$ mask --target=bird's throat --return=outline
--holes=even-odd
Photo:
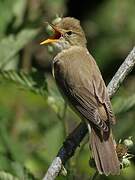
[[[53,45],[57,51],[57,52],[61,52],[62,50],[69,49],[71,46],[68,41],[60,40],[61,41],[54,42]]]

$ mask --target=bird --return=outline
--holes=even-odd
[[[58,50],[52,61],[52,67],[53,73],[57,86],[65,100],[66,100],[73,111],[78,114],[82,121],[85,121],[88,127],[89,133],[89,145],[91,149],[93,158],[94,158],[96,167],[99,173],[107,176],[111,174],[112,175],[120,175],[120,163],[116,151],[116,145],[115,140],[113,137],[112,130],[111,126],[116,122],[112,107],[105,83],[102,77],[101,73],[97,64],[95,60],[88,50],[87,47],[87,41],[83,30],[78,19],[71,17],[64,17],[58,22],[50,25],[54,31],[52,36],[45,40],[40,43],[42,45],[51,44]]]

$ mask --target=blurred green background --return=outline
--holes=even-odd
[[[135,38],[135,0],[102,0],[100,1],[96,0],[90,1],[74,0],[0,0],[0,93],[0,179],[4,180],[17,179],[23,180],[36,179],[42,179],[48,167],[58,151],[67,134],[80,122],[79,118],[68,108],[65,116],[61,119],[64,108],[64,102],[57,89],[51,74],[51,60],[53,56],[50,52],[47,47],[38,45],[47,36],[47,31],[44,21],[51,22],[57,15],[62,16],[72,16],[80,19],[88,40],[88,46],[89,50],[96,60],[102,72],[106,84],[110,81],[117,69],[134,46]],[[114,132],[117,142],[121,139],[123,140],[131,135],[134,142],[135,132],[135,73],[133,70],[126,79],[112,100],[113,108],[115,112],[117,120],[117,124],[114,128]],[[66,177],[60,176],[56,179],[61,180],[88,180],[93,174],[95,170],[89,167],[90,153],[86,137],[72,159],[68,162],[66,166],[68,173]],[[129,167],[122,170],[121,175],[116,177],[110,176],[109,177],[101,176],[96,178],[100,180],[105,179],[131,180],[135,179],[135,159],[133,158]],[[135,145],[130,150],[131,154],[135,154]]]

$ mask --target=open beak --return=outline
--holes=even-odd
[[[45,40],[40,43],[40,45],[51,43],[58,41],[59,39],[62,35],[62,33],[58,28],[51,24],[48,24],[53,28],[54,32],[54,35]]]

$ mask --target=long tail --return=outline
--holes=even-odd
[[[117,156],[114,144],[114,142],[113,138],[112,133],[108,132],[103,132],[102,136],[101,133],[102,132],[98,129],[93,127],[91,128],[90,141],[90,145],[92,150],[92,154],[94,158],[96,165],[97,168],[100,174],[105,174],[107,177],[109,174],[116,175],[120,174],[120,163]]]

